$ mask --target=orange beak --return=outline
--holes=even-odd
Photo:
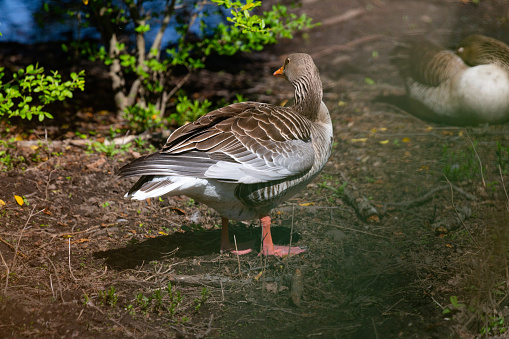
[[[282,67],[278,69],[278,70],[273,73],[273,76],[282,77],[284,78],[283,72],[284,70],[284,66],[282,66]]]

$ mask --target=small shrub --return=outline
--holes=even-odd
[[[84,90],[84,71],[77,73],[70,73],[71,80],[62,82],[61,75],[56,71],[50,71],[51,75],[44,74],[44,68],[32,65],[28,65],[25,69],[21,69],[16,73],[13,74],[13,79],[4,84],[2,80],[5,75],[4,67],[0,67],[0,119],[7,114],[7,118],[17,117],[30,120],[35,116],[41,121],[47,118],[54,118],[51,114],[43,109],[45,106],[56,101],[62,101],[73,96],[72,92],[76,89]]]

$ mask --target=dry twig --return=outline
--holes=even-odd
[[[71,263],[71,242],[69,237],[68,239],[68,248],[69,246],[68,255],[68,262],[70,274],[72,278],[76,281],[78,281],[78,279],[73,275]]]
[[[213,328],[212,329],[212,324],[214,317],[214,316],[212,313],[209,319],[208,326],[208,327],[206,331],[203,334],[197,335],[196,334],[196,338],[205,338],[209,335]]]
[[[483,183],[483,185],[486,189],[486,184],[484,179],[482,163],[480,158],[478,154],[474,144],[468,133],[469,132],[465,130],[465,132],[471,144],[475,154],[479,162],[480,169],[482,181]]]
[[[45,200],[48,201],[48,190],[51,179],[51,175],[58,169],[56,168],[55,168],[51,171],[50,171],[46,185],[45,194]]]
[[[504,181],[500,164],[498,166],[500,177],[501,177],[502,185],[506,198],[507,202],[506,204],[506,208],[509,212],[509,198],[508,194],[506,190]]]
[[[60,296],[62,303],[65,303],[65,299],[64,301],[63,296],[62,286],[60,282],[59,276],[58,275],[58,271],[57,271],[55,266],[49,257],[46,257],[52,266],[55,272],[55,273],[57,280],[59,286]]]
[[[8,286],[9,277],[10,273],[9,267],[4,259],[4,258],[0,250],[0,256],[4,265],[5,265],[6,269],[6,280],[4,290],[4,294],[6,293]]]
[[[32,210],[31,210],[26,222],[23,228],[20,233],[16,246],[13,260],[11,266],[10,270],[13,271],[14,266],[16,262],[17,256],[18,251],[22,235],[25,230],[26,229],[31,218],[36,215],[43,211],[44,210],[41,210],[34,214],[35,213],[33,213],[36,207],[36,205],[35,204]],[[24,256],[25,258],[27,257],[25,256]]]
[[[477,242],[475,240],[470,231],[466,226],[462,218],[456,208],[454,201],[454,195],[453,186],[450,182],[448,178],[447,178],[444,173],[445,180],[446,179],[450,186],[451,194],[451,203],[453,207],[458,218],[465,229],[468,233],[473,243],[477,246],[478,246]]]
[[[14,252],[15,251],[15,247],[0,237],[0,241],[11,248]],[[23,256],[26,260],[28,258],[27,256],[20,252],[19,251],[19,255]]]
[[[242,275],[240,261],[240,257],[238,253],[238,249],[235,234],[234,237],[234,241],[236,253],[238,265],[239,274],[242,279]]]

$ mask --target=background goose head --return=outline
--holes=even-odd
[[[509,46],[497,39],[477,34],[475,35],[471,35],[460,41],[459,46],[456,52],[459,57],[468,65],[473,67],[474,66],[486,64],[494,64],[500,67],[509,73]]]

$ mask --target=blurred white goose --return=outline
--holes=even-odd
[[[255,102],[246,102],[233,104],[210,112],[192,123],[185,125],[174,131],[160,151],[137,159],[118,170],[121,177],[142,176],[125,196],[139,200],[166,195],[186,195],[216,210],[222,217],[221,251],[232,250],[228,234],[228,218],[239,221],[260,218],[262,226],[262,254],[280,256],[304,251],[298,247],[278,246],[273,245],[270,229],[271,220],[269,214],[272,209],[301,190],[318,175],[330,157],[333,137],[331,121],[328,110],[322,100],[322,85],[317,68],[309,54],[298,53],[287,56],[284,65],[273,74],[287,79],[295,88],[295,104],[289,108]]]
[[[501,123],[509,120],[509,46],[497,40],[480,35],[475,35],[465,38],[460,44],[456,54],[451,51],[441,49],[428,41],[415,39],[408,43],[403,43],[396,47],[392,56],[392,60],[397,67],[404,81],[412,110],[411,114],[423,119],[442,123],[458,125],[474,125],[484,123]]]

